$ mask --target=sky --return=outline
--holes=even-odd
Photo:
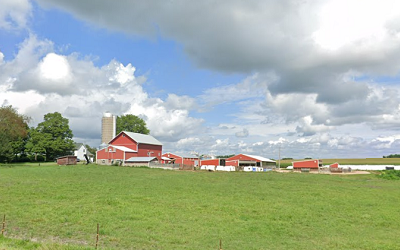
[[[21,113],[33,118],[29,126],[34,126],[43,121],[44,114],[58,112],[68,119],[76,141],[99,147],[101,138],[101,118],[106,111],[116,115],[133,114],[144,119],[153,136],[164,144],[163,151],[186,155],[194,153],[216,155],[245,153],[274,159],[283,158],[367,158],[399,153],[400,131],[400,2],[396,0],[270,0],[193,1],[185,0],[122,0],[118,1],[100,0],[75,1],[67,0],[0,0],[0,105],[12,105]]]

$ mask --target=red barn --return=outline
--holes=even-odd
[[[109,165],[118,162],[123,165],[125,165],[126,160],[130,159],[133,157],[156,157],[159,162],[161,159],[162,147],[162,143],[150,135],[141,134],[132,132],[122,131],[115,137],[109,142],[108,146],[104,148],[97,151],[97,163],[102,164]]]
[[[171,153],[167,152],[169,153],[164,153],[162,156],[162,162],[165,163],[170,163],[186,165],[195,166],[199,165],[199,161],[198,157],[192,156],[180,156],[176,154]]]
[[[312,160],[307,160],[301,161],[293,162],[292,161],[293,169],[300,169],[304,168],[313,169],[319,169],[320,166],[322,166],[322,162],[321,164],[320,160],[310,159]]]
[[[276,165],[276,161],[263,157],[254,155],[242,154],[238,154],[225,160],[225,164],[228,166],[238,166],[236,167],[243,166],[252,166],[267,167],[265,166],[271,167],[275,167]]]

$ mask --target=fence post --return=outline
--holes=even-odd
[[[220,239],[220,245],[219,250],[222,250],[222,239]]]
[[[96,250],[98,246],[99,234],[99,223],[97,223],[97,228],[96,243],[95,248]]]
[[[2,234],[3,237],[5,230],[6,217],[5,213],[3,219],[1,234]]]

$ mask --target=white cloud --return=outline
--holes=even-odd
[[[173,109],[180,109],[191,110],[197,107],[197,105],[195,99],[191,97],[184,95],[186,96],[179,96],[175,94],[171,93],[172,94],[168,94],[165,105],[170,108]]]
[[[236,135],[234,136],[242,138],[250,136],[249,135],[249,131],[245,128],[243,128],[243,130],[234,134]]]
[[[18,108],[20,112],[32,117],[34,125],[42,121],[44,114],[51,112],[59,112],[70,119],[70,125],[76,138],[80,140],[89,140],[93,143],[100,139],[100,128],[102,112],[109,111],[117,115],[131,113],[144,118],[153,136],[165,141],[175,141],[200,132],[204,129],[203,120],[191,117],[188,110],[194,104],[194,100],[186,96],[181,97],[173,94],[165,101],[158,98],[150,98],[134,75],[135,69],[131,64],[124,65],[115,60],[100,68],[95,66],[90,58],[80,59],[77,54],[61,55],[52,51],[52,43],[48,41],[40,41],[34,36],[30,36],[21,46],[19,51],[13,60],[3,62],[0,66],[1,75],[0,80],[0,103],[13,105]]]
[[[315,42],[324,48],[336,50],[344,46],[356,43],[366,46],[380,42],[385,39],[386,33],[386,22],[399,14],[398,10],[400,6],[398,1],[379,1],[369,0],[360,2],[356,0],[336,0],[327,3],[322,9],[319,15],[320,21],[320,28],[314,34]]]
[[[10,30],[26,28],[28,20],[30,17],[32,8],[31,4],[29,0],[0,0],[0,28]]]

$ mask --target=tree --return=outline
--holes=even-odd
[[[145,121],[137,116],[131,114],[127,114],[127,115],[118,116],[116,120],[116,132],[118,135],[121,131],[136,132],[134,133],[149,134],[150,130],[146,127],[146,125]]]
[[[11,161],[15,158],[16,154],[21,153],[21,146],[24,142],[24,140],[27,136],[28,124],[30,118],[26,116],[18,114],[17,110],[11,106],[4,106],[0,107],[0,159],[3,161]]]
[[[29,132],[30,137],[28,142],[27,147],[31,153],[39,154],[46,154],[46,160],[51,160],[59,156],[70,154],[74,151],[74,143],[72,139],[73,135],[72,131],[69,127],[69,123],[68,119],[62,117],[60,113],[56,112],[54,113],[49,113],[44,116],[44,121],[38,124],[37,128],[31,128]]]
[[[91,147],[87,144],[85,144],[85,146],[88,152],[89,152],[94,155],[96,155],[97,149],[93,147]]]

